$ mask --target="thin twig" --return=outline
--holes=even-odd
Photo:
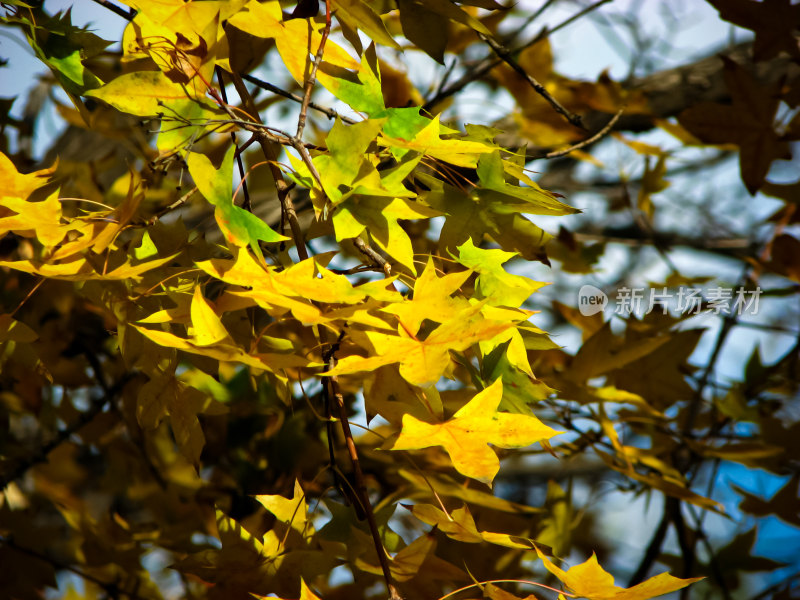
[[[574,151],[585,147],[596,142],[608,134],[624,112],[625,107],[623,105],[604,127],[595,134],[590,137],[567,148],[561,150],[549,152],[540,158],[551,159],[561,157],[566,155]]]
[[[527,43],[515,49],[514,54],[533,45],[545,38],[568,26],[585,15],[605,4],[614,1],[612,0],[599,0],[594,3],[586,7],[563,21],[553,28],[545,29]]]
[[[297,216],[292,200],[288,193],[289,186],[284,179],[283,174],[278,164],[276,155],[267,137],[263,128],[256,127],[253,132],[256,136],[271,172],[275,185],[278,198],[281,205],[282,218],[288,221],[300,260],[306,260],[309,256],[305,243],[304,235]],[[249,115],[257,125],[263,125],[252,97],[238,74],[232,73],[232,79],[233,83]]]
[[[342,394],[340,390],[337,376],[332,375],[327,378],[329,390],[329,396],[335,403],[338,409],[342,430],[353,468],[355,483],[355,492],[364,511],[384,578],[390,593],[390,600],[397,600],[402,598],[393,581],[386,552],[382,542],[366,487],[363,472],[361,468],[357,450],[349,424],[347,411]],[[330,371],[336,366],[336,359],[335,354],[338,349],[339,341],[337,340],[327,352],[325,358]]]
[[[136,15],[136,11],[132,8],[126,11],[125,9],[114,4],[108,0],[92,0],[97,4],[102,6],[113,12],[119,16],[127,20],[127,21],[131,21]]]
[[[387,277],[391,277],[391,264],[359,237],[354,238],[354,243],[356,247],[360,252],[374,261],[383,271]]]
[[[385,272],[380,266],[364,265],[358,265],[360,266],[353,267],[349,269],[344,269],[328,268],[329,271],[335,274],[344,275],[349,275],[361,273],[366,272]]]
[[[251,200],[249,195],[241,153],[239,149],[235,132],[231,130],[230,135],[232,142],[236,148],[236,159],[239,171],[244,199],[241,207],[248,211],[252,212]],[[218,64],[215,68],[215,72],[219,83],[221,96],[225,105],[228,105],[227,95],[223,78],[223,70]]]
[[[194,194],[198,192],[198,187],[193,187],[193,188],[173,202],[150,217],[145,223],[146,226],[150,226],[154,224],[164,216],[178,208],[187,202]]]
[[[423,109],[430,112],[434,106],[451,96],[455,94],[468,85],[484,76],[495,67],[503,62],[502,58],[490,55],[483,59],[467,73],[445,89],[436,94],[423,105]],[[528,42],[517,48],[510,51],[512,56],[565,27],[586,14],[612,0],[599,0],[552,28],[544,30]]]
[[[513,57],[510,51],[492,37],[478,32],[479,37],[490,46],[497,55],[516,72],[528,82],[530,86],[552,106],[554,110],[563,116],[571,124],[582,129],[585,129],[580,116],[571,112],[549,93],[546,88],[522,67]]]
[[[533,581],[518,579],[497,579],[495,580],[491,580],[476,582],[454,590],[440,597],[438,600],[445,600],[461,592],[472,588],[490,584],[505,583],[512,583],[529,585],[538,587],[572,598],[578,597],[574,594]]]
[[[305,81],[304,90],[304,94],[298,119],[297,131],[294,137],[301,139],[305,127],[307,116],[307,112],[312,91],[316,80],[316,76],[319,65],[321,63],[324,50],[331,28],[331,7],[330,0],[325,0],[326,12],[326,19],[325,24],[318,49],[310,67],[310,72]],[[308,24],[309,29],[313,28],[309,19]],[[309,43],[312,37],[309,34]]]
[[[242,79],[258,87],[298,103],[303,103],[303,97],[293,93],[289,92],[270,83],[262,80],[249,74],[241,74]],[[340,114],[334,109],[322,106],[309,100],[308,107],[327,116],[330,119],[340,118],[344,123],[350,124],[354,124],[358,122]]]

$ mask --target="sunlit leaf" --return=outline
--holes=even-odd
[[[573,593],[580,597],[584,597],[593,600],[646,600],[681,589],[704,578],[679,579],[665,573],[653,577],[637,585],[627,589],[614,585],[614,578],[599,565],[595,555],[582,564],[573,566],[565,572],[550,561],[538,548],[537,553],[547,569],[560,580]]]
[[[512,414],[496,412],[502,396],[502,382],[498,380],[479,393],[448,420],[441,423],[431,423],[420,421],[412,416],[404,418],[401,432],[392,445],[392,450],[406,450],[424,448],[432,446],[443,446],[450,456],[454,466],[460,473],[488,484],[492,482],[500,467],[499,460],[489,444],[502,448],[521,448],[552,437],[560,433],[545,425],[534,416]]]

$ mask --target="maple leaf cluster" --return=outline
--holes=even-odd
[[[796,387],[796,348],[773,366],[751,358],[745,383],[711,399],[705,394],[713,364],[701,375],[689,363],[703,333],[664,313],[627,317],[622,328],[554,301],[560,319],[581,331],[580,347],[571,354],[536,324],[536,300],[546,283],[530,276],[535,266],[591,273],[606,244],[586,245],[564,228],[555,236],[536,224],[540,217],[566,218],[583,211],[533,177],[530,160],[575,157],[597,164],[588,149],[604,138],[643,159],[639,192],[628,208],[653,223],[675,153],[613,131],[623,114],[662,129],[687,146],[713,145],[738,151],[742,184],[752,195],[761,190],[788,201],[773,218],[781,228],[758,257],[746,257],[748,286],[763,271],[798,282],[794,203],[797,184],[782,186],[767,180],[775,161],[789,158],[798,135],[798,89],[789,72],[769,86],[732,58],[721,58],[727,98],[689,105],[677,115],[659,115],[647,93],[602,75],[593,83],[557,74],[547,31],[510,51],[500,26],[516,12],[491,0],[302,1],[290,12],[278,0],[124,0],[126,8],[98,1],[127,21],[118,53],[107,41],[34,3],[3,2],[3,26],[19,29],[71,104],[56,105],[71,129],[111,143],[35,167],[5,145],[0,153],[0,280],[5,295],[0,315],[0,423],[9,437],[0,444],[0,586],[13,598],[35,598],[64,571],[82,578],[86,597],[171,598],[167,573],[177,574],[187,598],[448,598],[471,593],[507,600],[528,587],[595,600],[644,600],[686,588],[709,574],[723,582],[733,577],[712,560],[699,565],[693,549],[702,538],[702,512],[725,514],[720,498],[696,484],[703,465],[725,461],[784,475],[792,464],[798,425],[780,422],[782,401],[761,402],[761,392],[790,397]],[[589,546],[574,541],[592,522],[573,502],[572,484],[550,480],[543,504],[510,492],[512,472],[582,462],[617,478],[622,489],[664,498],[664,518],[628,587],[617,586]],[[798,63],[797,7],[785,2],[710,2],[725,20],[755,30],[754,61],[782,58]],[[462,125],[446,118],[450,97],[482,76],[517,100],[515,143],[489,123]],[[475,46],[492,51],[479,65],[461,64],[462,79],[423,93],[391,58],[401,51],[443,64]],[[743,512],[797,524],[796,473],[770,501],[737,486]],[[683,553],[682,569],[646,578],[672,524]],[[751,552],[754,536],[744,533],[721,552],[734,561]],[[280,67],[285,87],[262,81],[251,72],[263,63]],[[581,115],[604,114],[604,126],[586,132]],[[576,549],[590,558],[570,567],[558,567]],[[753,437],[737,437],[737,423],[747,423]],[[294,116],[272,114],[277,102]],[[689,282],[674,272],[669,286]],[[762,557],[764,571],[781,565]],[[780,123],[783,106],[795,111]]]

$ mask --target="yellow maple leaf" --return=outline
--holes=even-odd
[[[314,53],[320,44],[321,34],[313,29],[310,34],[308,22],[302,19],[284,21],[280,4],[277,0],[272,0],[267,2],[250,1],[246,6],[246,11],[238,12],[227,21],[235,27],[252,35],[263,38],[274,38],[279,52],[287,69],[298,83],[304,83],[309,47]],[[332,40],[327,40],[324,50],[324,62],[337,67],[354,70],[358,69],[359,64],[340,46]],[[322,67],[317,73],[318,82],[327,88],[335,84],[335,78],[328,74]]]
[[[301,589],[300,596],[299,600],[320,600],[320,598],[310,589],[301,577]],[[260,599],[274,598],[274,596],[263,596],[253,593],[250,594],[255,598]],[[278,598],[278,600],[286,600],[284,599]]]
[[[490,339],[516,324],[512,321],[495,321],[484,318],[481,314],[481,305],[476,305],[452,314],[452,319],[436,328],[424,341],[411,336],[402,326],[398,328],[398,336],[372,331],[365,332],[377,355],[368,357],[352,356],[345,357],[338,362],[335,368],[324,374],[329,375],[346,374],[373,370],[387,364],[400,363],[400,374],[407,382],[420,387],[427,387],[437,382],[450,364],[450,351],[464,351],[476,342]]]
[[[17,214],[0,218],[0,236],[9,231],[13,231],[26,237],[36,237],[45,248],[51,248],[59,243],[64,237],[68,228],[61,224],[61,205],[57,193],[53,193],[46,200],[38,202],[29,202],[20,197],[0,197],[0,206],[13,211]]]
[[[476,168],[479,155],[494,152],[496,148],[482,143],[468,140],[452,139],[441,139],[441,125],[437,114],[411,141],[398,138],[391,138],[385,135],[379,138],[378,143],[381,145],[419,152],[458,166]]]
[[[169,332],[133,325],[139,332],[158,345],[208,357],[219,361],[243,364],[261,370],[277,373],[285,369],[315,366],[319,365],[293,354],[263,353],[247,353],[242,349],[229,343],[218,343],[207,346],[199,346],[191,340],[184,339]]]
[[[299,481],[295,480],[294,490],[292,498],[288,498],[278,495],[255,495],[256,500],[269,511],[279,520],[290,526],[301,534],[305,532],[308,528],[307,516],[308,508],[305,493],[301,487]]]
[[[55,166],[42,170],[26,174],[19,173],[14,164],[4,153],[0,152],[0,181],[3,185],[0,189],[0,197],[13,197],[23,199],[27,199],[30,194],[47,183],[51,174],[55,171]]]
[[[414,283],[413,299],[405,302],[397,302],[386,307],[383,311],[395,314],[409,332],[416,334],[422,322],[427,319],[441,323],[448,321],[454,313],[464,309],[469,304],[465,299],[451,297],[472,274],[470,270],[445,275],[437,277],[432,259],[429,260],[424,270]]]
[[[457,470],[465,476],[490,484],[499,470],[499,459],[489,444],[504,448],[522,448],[562,433],[547,426],[534,416],[496,412],[503,393],[502,379],[497,379],[493,384],[479,393],[448,420],[441,423],[429,423],[421,421],[410,415],[404,415],[401,433],[390,449],[397,450],[407,450],[438,446],[444,447]]]
[[[217,314],[208,302],[203,296],[199,286],[195,288],[191,305],[190,311],[192,326],[191,334],[193,343],[198,346],[208,346],[227,339],[229,335]]]
[[[447,536],[455,540],[468,543],[479,543],[483,541],[498,545],[520,549],[529,550],[533,549],[533,543],[520,536],[478,530],[473,517],[467,505],[456,509],[447,514],[435,506],[427,504],[417,504],[409,508],[415,517],[430,525],[434,525]]]
[[[537,547],[537,552],[545,567],[576,595],[593,600],[645,600],[681,589],[704,578],[679,579],[665,573],[655,576],[631,588],[622,588],[614,585],[614,577],[600,566],[594,553],[585,563],[573,566],[565,572],[554,564]]]

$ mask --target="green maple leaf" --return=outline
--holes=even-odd
[[[472,239],[468,239],[465,243],[457,247],[459,254],[457,258],[459,263],[479,273],[476,290],[481,298],[488,298],[491,304],[515,307],[520,306],[533,293],[547,284],[531,280],[526,277],[509,273],[501,266],[518,254],[514,252],[508,252],[498,249],[489,250],[478,248],[474,245]]]
[[[272,243],[288,239],[272,230],[264,221],[233,203],[232,184],[235,147],[232,145],[228,150],[219,169],[215,169],[207,156],[196,153],[190,153],[186,160],[189,170],[199,190],[208,201],[215,206],[215,218],[226,239],[232,244],[239,247],[250,246],[258,257],[263,256],[257,242],[261,240]]]
[[[337,206],[332,218],[337,241],[353,238],[368,230],[377,245],[413,273],[417,273],[413,261],[413,250],[410,238],[397,221],[403,219],[424,219],[439,215],[437,211],[418,203],[400,198],[384,199],[386,198],[352,196]]]

